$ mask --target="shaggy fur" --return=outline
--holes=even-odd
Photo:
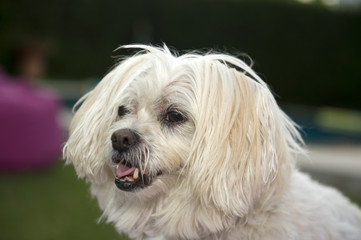
[[[81,99],[82,103],[71,123],[70,136],[64,148],[64,155],[68,162],[73,164],[79,176],[90,182],[92,194],[96,197],[107,221],[113,223],[117,231],[128,234],[132,239],[141,239],[145,236],[162,236],[166,239],[236,239],[249,240],[266,239],[270,240],[293,239],[342,239],[361,240],[361,212],[336,190],[316,183],[295,168],[295,159],[298,154],[304,154],[301,138],[293,122],[280,110],[266,84],[242,61],[229,55],[213,54],[200,55],[195,53],[178,56],[166,47],[160,48],[141,45],[130,45],[123,48],[142,48],[139,53],[122,61],[103,78],[96,88]],[[114,182],[119,174],[117,169],[126,163],[140,168],[143,184],[148,184],[129,191],[120,190]],[[136,146],[124,154],[114,149],[112,134],[121,129],[127,129],[136,134]]]

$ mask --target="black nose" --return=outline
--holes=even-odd
[[[111,137],[112,145],[113,149],[120,151],[118,152],[122,152],[126,151],[131,147],[137,144],[137,143],[139,139],[139,135],[135,132],[129,129],[122,129],[114,132]]]

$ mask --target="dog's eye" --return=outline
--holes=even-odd
[[[186,119],[181,113],[174,111],[171,111],[167,112],[165,116],[165,120],[170,123],[181,123],[185,121]]]
[[[129,113],[130,111],[124,106],[119,106],[118,111],[118,116],[121,117]]]

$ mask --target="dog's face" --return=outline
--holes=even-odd
[[[93,193],[97,196],[101,207],[110,220],[115,222],[118,230],[140,235],[150,223],[149,229],[169,229],[174,234],[195,238],[206,232],[211,232],[231,226],[236,216],[244,216],[259,203],[261,198],[269,199],[277,193],[287,181],[289,168],[293,165],[291,151],[301,151],[297,141],[301,141],[298,133],[293,124],[278,107],[266,85],[248,66],[238,59],[226,55],[212,54],[203,56],[199,55],[185,55],[178,57],[171,54],[167,48],[162,49],[145,46],[139,46],[147,51],[122,61],[101,81],[93,91],[86,95],[71,124],[69,139],[64,149],[64,155],[68,162],[72,162],[79,176],[84,177],[92,184]],[[190,226],[197,226],[198,231],[190,232]],[[178,227],[163,227],[172,223]],[[142,219],[135,218],[137,210]],[[184,210],[193,214],[182,215]],[[139,226],[138,230],[133,229],[135,225]]]
[[[186,160],[195,128],[194,117],[195,109],[193,109],[195,98],[191,81],[184,79],[181,82],[178,78],[172,79],[172,74],[165,69],[162,75],[156,76],[155,72],[150,68],[145,72],[136,77],[136,79],[123,89],[117,105],[114,105],[116,115],[110,126],[108,143],[109,159],[109,164],[114,165],[115,179],[115,184],[121,191],[137,192],[152,185],[155,180],[163,175],[173,175],[180,171]]]

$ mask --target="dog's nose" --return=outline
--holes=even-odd
[[[113,149],[120,151],[118,152],[123,152],[127,150],[132,146],[133,146],[138,142],[139,138],[138,134],[133,131],[129,129],[122,129],[114,132],[111,137],[112,145]]]

